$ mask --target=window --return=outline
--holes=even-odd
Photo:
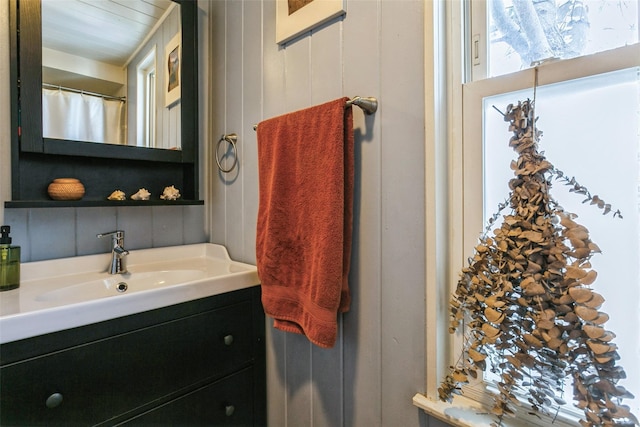
[[[603,252],[591,259],[599,277],[592,287],[607,300],[602,309],[611,316],[605,327],[616,334],[615,342],[618,346],[619,364],[626,369],[627,378],[619,383],[636,396],[640,396],[640,371],[635,367],[640,353],[640,319],[639,220],[640,90],[640,67],[627,69],[539,87],[536,97],[536,110],[539,114],[538,128],[544,132],[540,142],[540,149],[554,166],[576,179],[594,194],[598,194],[623,212],[624,219],[614,219],[611,215],[604,217],[599,209],[583,203],[584,196],[569,191],[569,187],[558,181],[554,182],[551,191],[554,197],[566,211],[578,214],[577,221],[588,228],[592,239]],[[485,97],[483,101],[483,166],[484,221],[490,218],[507,195],[508,189],[506,184],[513,175],[509,165],[515,154],[506,143],[511,136],[501,115],[494,110],[492,106],[504,106],[531,96],[530,90]],[[640,413],[640,399],[624,402],[631,405],[634,413]],[[570,400],[572,392],[570,379],[565,385],[565,400]]]
[[[637,0],[567,0],[527,1],[495,0],[487,2],[487,26],[477,23],[478,35],[487,33],[483,36],[487,41],[488,61],[477,61],[479,67],[487,69],[487,75],[493,77],[517,71],[538,62],[552,58],[567,59],[609,50],[638,42],[639,13]]]
[[[544,133],[539,146],[553,164],[623,211],[624,220],[602,215],[598,209],[583,205],[581,197],[571,193],[559,182],[550,191],[565,209],[578,214],[578,221],[590,230],[592,238],[604,251],[592,261],[600,276],[593,287],[607,299],[603,308],[612,317],[604,326],[617,335],[615,339],[621,359],[618,364],[624,368],[628,377],[622,384],[636,395],[635,400],[624,400],[637,416],[640,412],[640,375],[636,366],[640,355],[640,240],[639,227],[640,77],[639,13],[637,0],[596,0],[518,1],[516,6],[547,7],[546,12],[556,17],[554,25],[563,35],[553,49],[542,50],[542,55],[527,56],[507,30],[525,33],[532,22],[519,22],[513,3],[509,0],[471,1],[447,2],[446,9],[427,7],[427,22],[434,21],[433,37],[427,34],[427,78],[433,70],[435,92],[434,106],[427,105],[427,128],[433,127],[433,147],[427,141],[427,198],[435,207],[427,206],[427,293],[436,300],[428,304],[427,323],[441,326],[429,330],[427,338],[427,395],[437,399],[435,388],[447,368],[459,354],[461,338],[447,335],[448,318],[441,305],[445,300],[442,282],[454,288],[459,272],[470,256],[485,225],[485,218],[492,215],[508,194],[507,182],[512,176],[509,164],[517,156],[508,145],[510,134],[502,117],[492,106],[504,111],[507,104],[534,97],[536,73],[532,67],[538,66],[536,113],[540,117],[538,126]],[[486,398],[485,388],[491,388],[491,377],[469,388],[465,395],[479,402]],[[441,417],[446,408],[417,399],[415,404]],[[548,37],[549,23],[537,22],[535,38]],[[528,419],[526,425],[549,425],[549,420]],[[556,425],[575,425],[575,421],[556,420]],[[540,19],[542,10],[526,15]],[[572,394],[570,390],[566,398],[572,408]],[[437,94],[437,88],[446,88],[446,94]],[[460,425],[473,425],[472,421],[461,421]],[[447,100],[446,108],[442,108],[443,99]]]
[[[154,147],[156,138],[156,51],[154,47],[144,58],[137,67],[137,100],[136,107],[138,112],[137,116],[137,146],[146,147]]]
[[[535,94],[538,128],[544,132],[539,148],[555,166],[623,211],[624,220],[603,217],[598,209],[581,203],[584,198],[568,191],[568,187],[557,181],[551,189],[552,194],[567,211],[578,214],[578,222],[590,230],[592,240],[599,245],[603,253],[591,259],[599,277],[592,287],[607,299],[602,309],[611,316],[605,327],[616,334],[615,342],[628,378],[619,382],[635,395],[640,397],[640,374],[635,366],[640,355],[640,261],[638,220],[640,200],[638,196],[640,125],[640,57],[638,53],[638,1],[582,1],[509,2],[487,1],[487,30],[487,59],[476,60],[472,74],[474,80],[464,85],[463,112],[465,130],[463,134],[464,254],[470,256],[485,223],[508,195],[508,180],[513,176],[509,164],[517,156],[507,144],[511,135],[502,117],[493,107],[503,111],[508,104],[534,98],[535,71],[531,69],[508,75],[504,74],[544,62],[538,69],[538,87]],[[515,10],[519,7],[548,8],[539,12],[535,22],[522,22],[523,11]],[[555,47],[546,25],[554,25],[562,37]],[[623,402],[632,406],[632,412],[640,414],[640,398]],[[571,380],[568,379],[565,400],[572,402]],[[528,38],[528,47],[520,47],[518,37]],[[532,21],[537,16],[530,10],[526,20]],[[554,23],[544,23],[548,16],[556,16]],[[627,54],[631,61],[618,59]],[[545,64],[545,60],[552,57],[555,61]],[[491,383],[491,375],[486,375],[485,380]],[[472,7],[486,4],[473,2]],[[518,34],[508,34],[509,28]],[[478,28],[477,21],[471,27]]]

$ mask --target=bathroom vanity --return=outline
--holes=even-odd
[[[69,304],[45,300],[52,307],[1,315],[0,334],[3,339],[0,349],[0,425],[15,426],[131,425],[232,426],[266,426],[266,408],[264,318],[255,271],[245,264],[211,258],[211,252],[222,253],[216,245],[192,245],[195,256],[172,261],[184,271],[207,270],[206,277],[187,276],[191,281],[166,285],[160,283],[153,289],[132,290],[132,294],[111,295]],[[63,329],[40,334],[32,329],[26,329],[28,337],[5,342],[5,326],[18,327],[20,315],[31,321],[46,321],[45,312],[79,318],[85,324],[72,326],[73,319]],[[115,308],[116,317],[87,323],[87,312],[101,313],[100,304],[127,307],[124,311],[141,311],[124,315]],[[169,270],[161,255],[151,255],[152,249],[138,258],[154,261],[130,266],[131,278],[141,271],[151,274],[157,260]],[[24,280],[20,288],[25,291],[18,298],[32,299],[34,295],[49,295],[59,289],[35,291],[26,287],[37,287],[40,279]],[[175,303],[154,308],[126,300],[163,300],[162,293],[170,292]],[[214,277],[210,274],[225,263],[234,266],[231,273]],[[85,284],[96,284],[93,279],[74,285],[74,294],[82,294]],[[132,287],[140,284],[132,279]]]

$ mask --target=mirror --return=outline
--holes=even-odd
[[[181,149],[180,130],[180,6],[170,0],[155,0],[116,2],[105,0],[42,0],[42,12],[43,137],[47,138],[168,149]]]
[[[42,89],[43,85],[42,0],[9,0],[11,100],[12,201],[4,203],[6,207],[63,206],[49,199],[46,189],[52,179],[60,177],[77,177],[85,184],[86,192],[83,200],[75,202],[71,206],[102,206],[115,204],[105,199],[116,187],[131,195],[143,186],[152,192],[152,200],[146,204],[165,204],[158,198],[165,186],[172,185],[180,189],[182,197],[176,204],[203,204],[199,199],[198,144],[198,3],[190,0],[172,0],[179,13],[175,28],[181,28],[181,35],[174,38],[165,37],[169,47],[179,43],[180,75],[179,85],[171,84],[174,98],[167,105],[164,95],[158,101],[159,109],[177,108],[171,124],[156,116],[156,121],[163,120],[162,128],[171,126],[176,137],[173,141],[179,141],[181,149],[153,149],[145,146],[95,143],[73,138],[65,139],[43,137]],[[104,0],[94,0],[85,3],[116,3],[127,5],[130,1],[116,2]],[[171,55],[165,51],[166,45],[155,49],[159,57]],[[90,33],[111,33],[102,30],[97,22]],[[165,72],[162,59],[156,63],[158,70]],[[167,58],[166,73],[171,72]],[[149,3],[148,1],[136,0],[135,3]],[[128,115],[135,108],[128,106]],[[140,203],[127,200],[124,204]],[[109,42],[115,44],[112,33]]]

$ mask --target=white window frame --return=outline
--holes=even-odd
[[[157,79],[157,65],[156,47],[154,46],[140,62],[136,67],[137,75],[137,90],[136,115],[137,119],[136,130],[137,140],[136,145],[142,147],[152,147],[155,145],[156,133]],[[149,80],[154,80],[156,84],[150,87]],[[151,77],[152,73],[156,77]]]
[[[489,415],[478,415],[491,407],[490,397],[486,392],[484,383],[474,385],[465,393],[465,397],[456,396],[452,405],[438,401],[437,388],[458,355],[462,344],[461,335],[449,335],[449,299],[456,286],[458,275],[477,243],[477,238],[484,227],[482,215],[464,215],[465,209],[474,209],[482,212],[482,164],[475,159],[482,159],[482,133],[476,130],[482,128],[482,98],[491,95],[532,88],[534,80],[534,68],[503,76],[464,84],[465,76],[473,74],[475,79],[485,78],[478,66],[463,69],[464,58],[477,53],[471,49],[465,53],[465,37],[473,38],[477,31],[467,35],[464,8],[470,5],[462,0],[441,2],[426,0],[425,5],[425,101],[426,154],[425,158],[426,184],[426,306],[426,391],[414,396],[413,403],[429,414],[456,426],[469,426],[488,425],[493,421]],[[640,43],[596,54],[544,64],[538,66],[538,86],[629,68],[640,65]],[[519,414],[514,420],[505,420],[508,426],[532,425],[548,426],[549,420]],[[574,426],[576,420],[555,419],[554,426]],[[485,58],[486,45],[481,36],[476,51]],[[473,109],[463,110],[463,105],[474,105]],[[463,121],[471,126],[463,128]],[[476,9],[474,13],[487,14]]]

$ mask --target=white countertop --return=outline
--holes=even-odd
[[[255,266],[231,260],[224,246],[212,244],[196,244],[151,249],[133,250],[126,258],[129,275],[110,275],[105,271],[111,260],[111,254],[94,255],[26,263],[21,264],[21,283],[18,289],[0,292],[0,344],[116,318],[249,287],[260,284]],[[120,294],[115,289],[115,283],[129,283],[128,289]],[[167,278],[168,284],[162,280],[152,280],[156,275],[162,279]]]

